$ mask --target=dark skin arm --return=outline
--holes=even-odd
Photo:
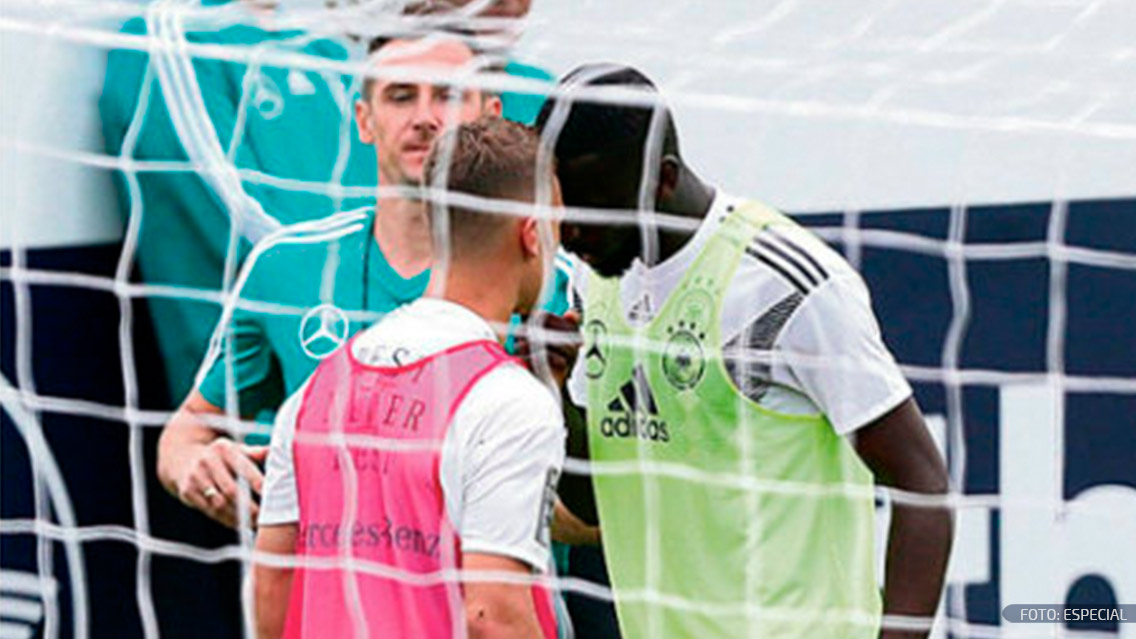
[[[953,511],[947,507],[925,507],[895,503],[893,507],[888,541],[884,598],[884,614],[921,617],[929,625],[940,599],[953,537]],[[927,430],[917,404],[910,398],[874,422],[858,430],[855,437],[855,450],[875,476],[877,484],[924,495],[945,495],[950,487],[945,464]],[[881,630],[881,639],[921,639],[928,636],[929,630],[901,630],[885,628]]]

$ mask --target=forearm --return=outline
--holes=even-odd
[[[885,628],[880,638],[893,639],[912,639],[928,637],[930,621],[934,616],[940,600],[953,536],[953,517],[951,509],[895,505],[892,514],[887,552],[886,575],[884,594],[884,615],[899,615],[920,618],[927,622],[927,629],[907,631]]]
[[[470,639],[538,639],[542,633],[530,603],[527,611],[518,606],[505,609],[498,607],[493,611],[486,608],[467,608],[467,621],[468,635]]]
[[[468,635],[472,639],[537,639],[542,636],[535,608],[532,589],[528,585],[494,581],[471,580],[464,585],[464,604]],[[471,572],[510,573],[518,576],[531,574],[529,569],[523,562],[501,556],[471,553],[463,558],[462,568]]]
[[[199,393],[194,392],[166,425],[159,442],[156,472],[163,486],[183,503],[200,511],[226,526],[236,527],[240,521],[246,521],[243,509],[247,506],[248,522],[256,522],[257,505],[249,490],[259,494],[262,488],[263,474],[257,464],[262,463],[267,455],[267,447],[238,444],[205,421],[211,416],[221,414],[220,409],[207,402]]]
[[[287,614],[287,606],[291,592],[292,570],[275,568],[264,566],[257,566],[254,572],[256,627],[258,639],[277,639],[282,636]]]
[[[290,600],[293,575],[293,569],[274,566],[259,562],[254,564],[253,579],[256,630],[258,639],[278,639],[282,635],[287,617],[287,608]],[[264,526],[258,533],[255,546],[258,552],[284,557],[294,556],[297,526],[289,525]]]
[[[953,512],[945,506],[927,507],[896,503],[893,509],[887,552],[884,598],[884,614],[922,618],[924,630],[883,629],[881,639],[913,639],[926,637],[941,595],[953,534]],[[857,452],[873,473],[877,484],[892,487],[910,494],[945,497],[949,490],[948,474],[943,460],[928,432],[914,399],[908,399],[875,422],[859,430],[855,442]]]

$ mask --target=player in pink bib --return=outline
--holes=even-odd
[[[294,568],[258,564],[254,572],[258,634],[262,637],[433,639],[465,637],[550,639],[558,635],[550,593],[535,576],[548,568],[549,522],[565,446],[561,414],[550,389],[505,353],[498,338],[513,311],[528,312],[539,297],[550,252],[558,241],[557,222],[450,208],[447,268],[435,268],[425,297],[394,312],[334,353],[281,409],[273,436],[257,538],[257,550],[291,557]],[[452,143],[446,188],[483,197],[533,202],[539,178],[549,180],[550,203],[559,205],[559,190],[552,175],[537,175],[537,137],[520,125],[495,118],[461,126],[435,148]],[[431,154],[427,176],[439,175],[440,155]],[[466,571],[488,571],[471,580],[461,578]]]

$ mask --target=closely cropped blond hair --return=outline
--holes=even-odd
[[[539,137],[530,127],[497,117],[484,117],[455,128],[436,140],[425,165],[426,186],[436,189],[444,188],[450,193],[516,201],[534,201],[537,185],[537,160],[541,149]],[[493,245],[492,240],[512,215],[451,204],[442,204],[432,197],[429,208],[433,220],[442,214],[448,217],[451,254],[455,257],[474,254]],[[554,167],[550,167],[543,179],[552,180]]]

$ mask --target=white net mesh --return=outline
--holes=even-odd
[[[656,81],[678,124],[687,160],[724,190],[763,199],[793,213],[864,271],[876,298],[885,335],[908,341],[899,363],[917,390],[948,461],[953,491],[945,500],[877,488],[883,501],[956,508],[958,534],[935,636],[1061,636],[1064,627],[1004,624],[998,610],[1010,603],[1061,603],[1081,576],[1100,575],[1120,604],[1136,601],[1136,551],[1136,501],[1131,432],[1136,376],[1130,331],[1136,254],[1132,199],[1136,194],[1136,47],[1130,38],[1136,6],[1126,0],[961,2],[914,7],[888,0],[861,2],[570,2],[539,0],[510,56],[561,75],[581,62],[601,60],[637,65]],[[1,393],[6,419],[30,462],[32,512],[3,516],[0,535],[34,540],[35,580],[5,577],[2,617],[42,624],[46,636],[92,637],[91,590],[133,584],[138,634],[156,638],[162,625],[151,584],[153,557],[175,557],[202,563],[296,563],[252,552],[253,533],[243,525],[236,543],[208,549],[151,533],[152,466],[145,456],[144,433],[168,423],[173,413],[140,402],[136,301],[195,301],[226,323],[235,311],[306,318],[312,307],[241,296],[251,265],[280,245],[321,245],[367,223],[348,214],[282,228],[273,205],[295,193],[325,198],[330,211],[375,189],[348,181],[353,96],[367,67],[354,44],[340,61],[304,48],[314,40],[346,31],[365,37],[402,31],[409,25],[392,3],[326,9],[305,4],[277,13],[247,10],[241,3],[203,7],[194,2],[11,2],[0,12],[5,64],[3,133],[5,336]],[[118,361],[101,362],[101,375],[121,370],[121,399],[40,391],[36,380],[67,364],[32,347],[36,290],[84,290],[114,297]],[[224,216],[215,287],[136,276],[147,207],[167,196],[146,184],[161,174],[198,176]],[[44,419],[52,414],[86,420],[90,428],[128,427],[129,523],[83,522],[76,514],[72,496],[85,492],[56,460],[66,439],[45,437]],[[248,161],[252,118],[274,119],[289,104],[281,95],[325,97],[310,79],[338,88],[329,108],[340,115],[326,180],[277,175]],[[73,95],[60,86],[101,70],[110,49],[148,54],[117,153],[107,153],[95,136],[60,125],[93,108],[93,95]],[[33,265],[36,250],[90,242],[80,230],[105,213],[110,171],[120,174],[126,222],[112,273]],[[569,458],[565,473],[643,473],[751,490],[816,496],[817,489],[665,464],[591,464]],[[84,549],[99,542],[124,542],[137,550],[132,580],[88,572]],[[212,346],[226,361],[225,412],[214,424],[239,435],[264,429],[238,416],[231,334],[219,330]],[[394,72],[511,92],[557,91],[518,75],[456,77],[425,68]],[[179,151],[165,158],[137,152],[158,100]],[[1092,449],[1069,441],[1085,421],[1116,423],[1114,446]],[[248,26],[298,33],[272,42],[193,37]],[[429,195],[473,208],[526,214],[528,207],[432,190]],[[710,604],[648,590],[623,594],[664,607],[705,611]],[[920,262],[942,280],[913,291],[888,273]],[[563,575],[550,581],[567,592],[610,601],[610,587]],[[353,570],[411,581],[455,580],[449,570],[427,578],[352,559]],[[238,87],[205,83],[216,61],[244,68]],[[574,94],[602,101],[653,103],[627,91],[587,89]],[[601,210],[569,209],[568,219],[622,223],[627,219]],[[1025,300],[984,285],[987,276],[1012,287],[1046,287]],[[660,228],[693,229],[688,219],[656,213],[651,221]],[[333,300],[338,256],[330,253],[322,295]],[[216,91],[230,90],[227,130],[220,130]],[[997,269],[1025,264],[1042,271],[1016,279]],[[888,617],[884,625],[923,627],[932,620]],[[60,611],[56,582],[66,582],[66,610]],[[347,308],[344,317],[357,322],[375,315]],[[38,588],[37,609],[18,606]],[[1133,637],[1134,625],[1121,625],[1118,636]],[[145,28],[119,30],[131,18]],[[886,295],[909,295],[907,307]],[[1019,350],[998,351],[1000,338]],[[261,242],[246,253],[240,240]],[[1089,408],[1081,397],[1109,405]],[[402,192],[384,185],[378,196]]]

